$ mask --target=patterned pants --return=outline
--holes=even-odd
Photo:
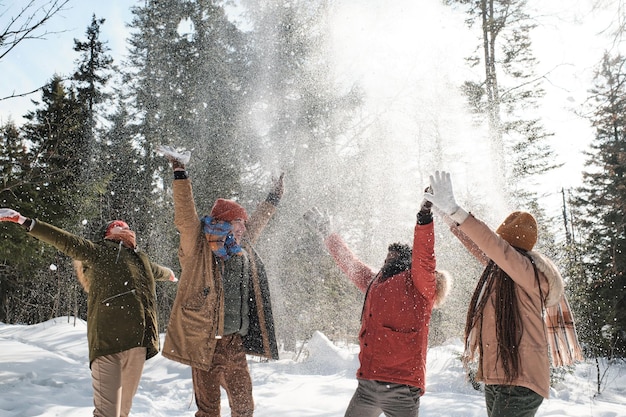
[[[218,340],[210,370],[206,371],[192,367],[192,376],[197,408],[196,417],[220,417],[221,392],[219,387],[223,387],[226,392],[231,410],[231,417],[253,417],[254,403],[252,393],[252,384],[245,353],[240,335],[236,334],[226,336]]]

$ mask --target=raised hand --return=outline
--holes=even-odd
[[[18,212],[12,209],[8,208],[0,208],[0,221],[5,222],[11,222],[15,223],[22,224],[28,219],[23,216]]]
[[[436,171],[435,174],[430,176],[430,191],[427,191],[423,194],[425,199],[431,202],[446,214],[450,215],[456,212],[459,208],[459,207],[455,200],[451,181],[450,174],[444,171]]]
[[[424,198],[429,201],[442,212],[450,217],[459,224],[463,223],[469,214],[457,204],[455,200],[451,181],[449,173],[444,171],[436,171],[435,174],[430,176],[430,183],[431,190],[424,193]]]
[[[274,184],[274,188],[270,192],[267,197],[267,201],[273,204],[273,205],[277,205],[281,199],[284,191],[284,183],[283,181],[284,173],[281,173],[278,179],[275,180]]]
[[[172,164],[173,168],[184,168],[190,159],[191,153],[190,151],[178,151],[171,146],[167,145],[157,145],[156,151],[164,155]]]
[[[327,213],[323,213],[316,207],[311,208],[303,216],[306,224],[312,229],[320,234],[325,239],[331,232],[331,224],[330,217]]]

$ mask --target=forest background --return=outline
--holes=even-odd
[[[578,90],[542,67],[534,55],[544,10],[525,0],[462,0],[403,2],[398,11],[414,19],[383,27],[394,18],[385,2],[303,0],[281,1],[143,0],[131,7],[125,58],[116,62],[101,32],[107,21],[95,15],[86,23],[84,37],[73,42],[74,69],[66,74],[54,73],[36,92],[16,91],[0,98],[3,104],[26,96],[32,99],[30,108],[18,119],[3,120],[0,129],[0,204],[90,238],[108,219],[123,218],[137,231],[139,244],[156,261],[177,270],[177,234],[173,224],[170,168],[154,148],[160,143],[191,150],[190,171],[199,212],[208,212],[216,197],[235,198],[250,211],[267,195],[273,178],[285,172],[286,191],[278,211],[258,245],[269,272],[278,335],[282,349],[290,351],[318,330],[334,341],[355,341],[363,297],[340,273],[314,233],[307,229],[301,216],[312,205],[331,212],[334,226],[364,261],[380,266],[389,242],[409,241],[423,190],[435,168],[452,171],[459,203],[495,227],[511,209],[532,211],[542,227],[537,249],[551,256],[561,268],[587,357],[621,360],[626,352],[626,255],[626,179],[626,102],[624,58],[619,54],[626,14],[622,0],[593,2],[596,11],[611,18],[601,36],[605,41],[585,97],[573,97],[568,91]],[[0,224],[0,322],[27,325],[66,315],[86,318],[86,297],[77,283],[70,259],[29,237],[12,224]],[[554,149],[569,138],[558,137],[547,127],[546,88],[557,84],[576,105],[570,110],[587,122],[588,164],[574,187],[562,187],[555,211],[554,186],[546,192],[545,181],[565,163]],[[462,335],[465,313],[480,268],[441,224],[436,225],[438,268],[451,271],[455,283],[448,303],[433,314],[430,337],[433,346]],[[37,40],[44,40],[49,21],[73,4],[68,0],[48,0],[0,5],[0,62]],[[166,323],[176,289],[165,285],[157,287],[161,330]],[[384,64],[399,56],[407,57],[391,76]],[[367,60],[356,60],[369,50],[386,51]],[[374,36],[389,31],[396,41]],[[69,51],[58,52],[65,60]]]

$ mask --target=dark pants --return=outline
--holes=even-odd
[[[244,350],[242,344],[241,335],[228,335],[218,340],[210,370],[206,371],[192,367],[192,377],[195,394],[196,403],[198,410],[194,416],[199,417],[220,417],[221,392],[219,387],[223,387],[227,394],[231,411],[231,417],[253,417],[254,403],[252,393],[252,383]]]
[[[534,417],[544,398],[529,388],[520,386],[502,385],[485,385],[485,396],[488,417]]]
[[[388,417],[417,417],[419,413],[419,408],[421,389],[412,386],[385,382],[359,379],[357,389],[352,398],[344,417],[378,417],[382,412]]]

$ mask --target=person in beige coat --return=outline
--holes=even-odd
[[[452,231],[461,241],[486,267],[477,285],[468,309],[465,334],[464,364],[477,359],[476,381],[484,382],[487,416],[492,417],[530,417],[535,415],[544,398],[549,398],[550,382],[550,346],[557,346],[548,339],[552,332],[552,326],[546,326],[546,311],[560,305],[564,297],[564,282],[556,266],[545,256],[532,250],[537,240],[537,223],[530,213],[519,211],[511,213],[495,232],[484,223],[458,206],[454,197],[449,173],[437,171],[431,178],[432,192],[424,195],[447,219]],[[571,343],[568,363],[581,359],[580,348],[574,334],[566,341]],[[573,331],[573,321],[567,323]],[[554,358],[557,352],[551,352]]]
[[[179,285],[167,328],[162,355],[167,358],[191,366],[194,391],[197,408],[196,417],[220,417],[221,387],[228,397],[232,417],[252,417],[254,408],[251,379],[246,359],[246,354],[272,359],[279,359],[272,313],[269,286],[263,263],[252,246],[274,213],[283,191],[282,174],[265,201],[261,202],[253,214],[249,216],[244,208],[235,201],[221,198],[216,201],[209,215],[200,217],[196,209],[190,180],[185,169],[188,157],[169,147],[162,147],[158,150],[169,159],[174,169],[173,193],[175,213],[174,222],[180,234],[179,255],[181,270]]]

